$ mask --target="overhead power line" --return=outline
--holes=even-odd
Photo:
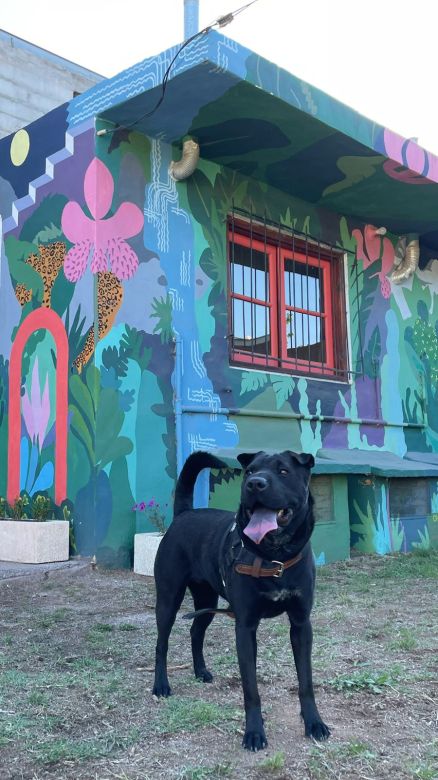
[[[140,122],[154,114],[163,102],[171,70],[175,62],[183,50],[196,39],[208,33],[216,27],[221,29],[230,23],[240,14],[259,0],[251,0],[251,1],[231,12],[219,17],[201,30],[190,37],[182,44],[171,61],[164,75],[161,87],[161,94],[158,100],[151,110],[139,116],[138,118],[127,124],[120,124],[113,128],[103,128],[97,131],[96,135],[101,136],[111,134],[121,129],[128,130],[135,126]]]

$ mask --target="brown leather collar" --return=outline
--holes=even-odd
[[[259,557],[256,557],[252,565],[237,563],[234,570],[239,573],[251,576],[255,578],[264,577],[271,577],[280,578],[285,570],[293,566],[302,559],[302,553],[300,552],[297,556],[284,562],[276,561],[269,562],[273,565],[269,567],[263,566],[263,559]]]

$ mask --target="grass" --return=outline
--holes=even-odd
[[[36,760],[44,764],[55,764],[61,761],[82,761],[91,758],[98,758],[109,755],[114,751],[128,748],[141,739],[141,731],[137,728],[124,735],[111,731],[101,735],[84,739],[68,739],[56,738],[41,741],[33,752]]]
[[[52,628],[56,625],[65,621],[71,613],[71,610],[64,608],[59,608],[51,612],[43,615],[35,620],[34,627],[39,628]]]
[[[401,671],[399,667],[393,667],[392,669],[383,671],[378,671],[366,668],[338,675],[327,683],[332,686],[335,690],[346,693],[354,693],[360,691],[376,694],[380,694],[384,692],[385,688],[394,687],[400,679]]]
[[[356,741],[351,741],[339,744],[325,743],[317,747],[311,748],[310,753],[309,767],[310,771],[309,777],[313,780],[337,780],[341,778],[348,780],[352,778],[364,778],[368,780],[379,777],[377,770],[378,755],[368,744]]]
[[[206,780],[218,778],[229,777],[231,773],[231,766],[227,763],[219,763],[210,767],[202,765],[182,767],[177,776],[177,780]]]
[[[197,729],[227,723],[234,719],[241,717],[239,712],[227,705],[222,706],[215,703],[196,699],[186,699],[170,698],[160,703],[159,710],[155,725],[155,729],[160,733],[172,734],[181,731],[196,731]]]
[[[392,640],[388,647],[392,650],[397,650],[410,651],[414,649],[418,646],[417,640],[412,630],[407,628],[400,628],[397,633],[396,638]]]
[[[370,557],[318,568],[318,597],[314,615],[314,675],[317,699],[323,716],[332,728],[332,740],[321,746],[303,740],[287,616],[261,623],[258,636],[258,676],[270,752],[252,756],[240,748],[244,720],[241,683],[235,649],[234,622],[218,617],[207,631],[205,658],[216,678],[211,686],[195,682],[191,667],[189,624],[178,619],[171,637],[169,653],[170,677],[175,697],[154,703],[151,692],[156,635],[152,611],[145,612],[145,621],[137,622],[141,604],[154,604],[154,582],[139,580],[127,572],[89,572],[76,579],[68,597],[65,579],[31,586],[18,582],[0,591],[0,707],[0,780],[22,777],[54,777],[58,780],[99,777],[117,780],[212,780],[223,777],[291,777],[324,780],[379,777],[379,761],[385,762],[385,776],[405,780],[436,780],[437,757],[432,734],[435,712],[431,694],[436,554],[416,553],[410,556]],[[366,730],[366,724],[380,721],[391,726]],[[192,608],[187,598],[183,609]]]
[[[271,756],[263,761],[259,765],[259,770],[268,774],[279,771],[283,769],[285,765],[285,756],[283,752],[276,752]]]
[[[118,630],[121,631],[136,631],[141,630],[138,628],[140,627],[130,623],[122,623],[118,625]]]
[[[418,764],[412,764],[412,777],[416,780],[435,780],[438,776],[438,739],[434,739],[431,743],[423,761]]]

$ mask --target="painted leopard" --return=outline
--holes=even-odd
[[[109,331],[113,325],[116,315],[120,308],[123,300],[123,288],[121,283],[113,273],[109,271],[97,273],[98,283],[97,291],[98,311],[98,340],[102,339]],[[88,330],[84,347],[81,352],[75,360],[73,364],[80,373],[84,367],[93,355],[95,346],[94,329],[94,324]]]
[[[59,241],[44,245],[39,245],[38,254],[32,254],[24,261],[37,271],[43,280],[44,288],[43,298],[41,306],[48,308],[51,306],[51,295],[53,286],[56,279],[63,264],[66,252],[66,243]],[[32,300],[32,290],[27,288],[22,284],[17,284],[15,291],[16,298],[22,307]]]

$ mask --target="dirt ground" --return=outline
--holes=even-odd
[[[242,750],[243,704],[235,652],[233,621],[218,615],[207,633],[206,654],[215,677],[213,684],[198,683],[191,673],[189,649],[189,623],[178,618],[171,640],[169,659],[174,696],[167,701],[155,701],[150,694],[155,640],[154,581],[128,572],[91,569],[50,572],[46,578],[17,579],[0,582],[0,780],[150,780],[203,780],[211,778],[322,780],[361,778],[368,780],[438,779],[437,690],[437,601],[438,553],[366,558],[319,568],[314,616],[314,677],[318,706],[333,735],[326,744],[305,740],[298,712],[297,688],[285,617],[262,623],[259,632],[258,676],[269,746],[257,755]],[[187,599],[180,613],[191,607]]]

